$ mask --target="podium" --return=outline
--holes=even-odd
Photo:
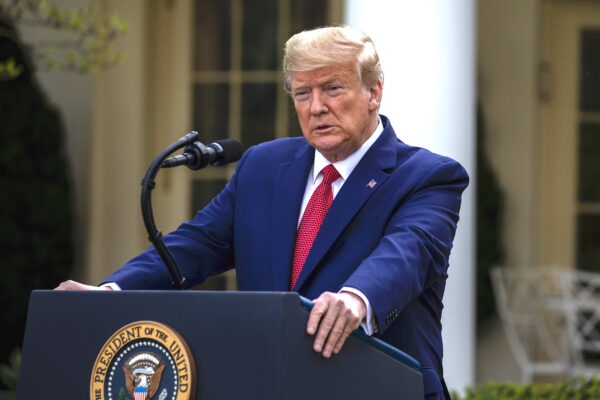
[[[36,290],[32,292],[29,306],[17,398],[21,400],[40,398],[73,399],[95,398],[91,385],[95,379],[105,385],[110,374],[109,361],[122,364],[114,372],[123,375],[127,363],[133,365],[143,357],[126,354],[116,357],[118,348],[133,347],[134,343],[149,344],[134,337],[141,329],[115,335],[121,328],[140,321],[157,322],[173,329],[183,338],[192,357],[195,370],[190,371],[179,366],[179,354],[174,357],[173,370],[180,384],[195,385],[184,388],[194,390],[193,399],[291,399],[424,399],[419,363],[407,355],[379,340],[356,331],[347,340],[341,352],[327,360],[312,350],[313,337],[305,333],[310,303],[295,293],[261,292],[141,291],[93,292]],[[121,388],[119,394],[115,377],[115,388],[110,397],[98,389],[96,398],[134,399]],[[159,390],[151,399],[180,399],[167,387]],[[164,340],[164,347],[173,349],[173,345]],[[150,384],[147,400],[152,392]]]

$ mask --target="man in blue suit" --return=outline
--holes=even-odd
[[[296,291],[315,302],[306,330],[315,337],[313,348],[327,358],[340,351],[349,334],[359,327],[411,355],[421,363],[426,398],[450,398],[443,383],[442,364],[441,314],[449,257],[458,219],[462,193],[468,184],[468,175],[457,162],[423,149],[409,146],[398,139],[388,118],[378,114],[383,88],[383,74],[371,38],[349,27],[328,27],[300,33],[287,40],[283,64],[285,87],[292,97],[304,137],[275,140],[247,149],[237,166],[235,174],[222,192],[190,222],[186,222],[164,239],[191,287],[212,275],[235,267],[239,290],[270,291]],[[155,250],[151,247],[110,276],[103,284],[103,289],[170,289],[171,280]],[[58,289],[88,289],[92,287],[69,281],[60,285]]]

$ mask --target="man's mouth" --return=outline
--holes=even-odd
[[[314,132],[319,133],[325,133],[333,129],[335,127],[332,125],[324,124],[320,124],[315,127]]]

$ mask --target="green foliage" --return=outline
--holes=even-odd
[[[12,57],[7,60],[0,62],[0,81],[5,80],[10,80],[16,78],[23,71],[23,67],[16,64],[14,57]]]
[[[21,352],[20,348],[15,348],[11,354],[9,360],[9,364],[0,364],[0,381],[10,390],[16,390],[20,368],[21,362]]]
[[[58,283],[68,278],[72,266],[74,250],[72,232],[72,219],[69,178],[63,143],[64,134],[60,115],[47,101],[34,77],[31,60],[23,50],[14,27],[0,12],[0,30],[10,33],[10,38],[0,35],[0,60],[14,59],[16,64],[22,66],[22,72],[14,79],[0,82],[0,246],[2,272],[0,283],[0,302],[3,306],[0,318],[4,338],[0,343],[0,363],[5,363],[14,348],[22,345],[29,296],[32,290],[53,288]]]
[[[119,400],[131,400],[129,396],[128,396],[126,391],[122,386],[119,392]]]
[[[115,48],[114,41],[128,30],[128,23],[117,15],[99,16],[91,8],[87,10],[79,9],[64,9],[56,7],[46,0],[0,0],[0,14],[14,23],[26,28],[44,29],[50,33],[47,37],[54,38],[27,44],[38,66],[51,70],[62,70],[85,73],[117,65],[125,61],[126,56]],[[15,75],[2,72],[2,63],[7,63],[0,58],[0,81],[14,79]],[[0,37],[14,39],[14,34],[7,30],[0,29]]]
[[[587,380],[581,378],[577,380],[566,380],[559,383],[537,384],[525,384],[499,383],[491,382],[472,388],[468,388],[462,397],[456,393],[452,394],[452,400],[595,400],[600,399],[600,380],[594,378]]]

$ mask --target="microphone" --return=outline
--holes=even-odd
[[[209,164],[217,166],[237,161],[241,158],[243,151],[242,145],[239,141],[231,139],[227,139],[214,142],[206,146],[200,142],[196,141],[186,147],[183,154],[166,159],[161,163],[161,167],[168,168],[184,165],[193,170],[197,170],[205,167]]]

